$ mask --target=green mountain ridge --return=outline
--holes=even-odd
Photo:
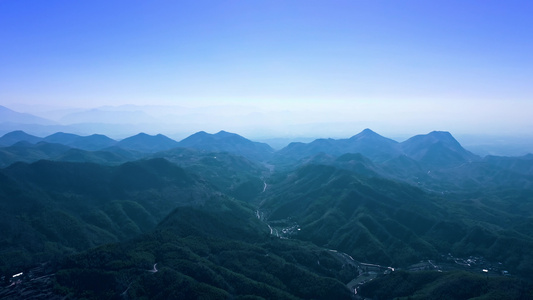
[[[75,163],[40,161],[32,164],[16,163],[5,169],[1,170],[0,185],[2,225],[3,231],[0,266],[3,271],[13,266],[22,266],[59,255],[84,250],[99,244],[113,242],[134,236],[152,228],[174,208],[181,205],[197,205],[216,193],[209,185],[200,181],[177,166],[162,159],[133,162],[114,167],[88,163]]]
[[[11,275],[47,261],[52,270],[44,276],[48,294],[59,297],[104,299],[123,298],[222,298],[339,299],[355,297],[354,288],[371,298],[442,295],[447,282],[464,281],[469,291],[478,287],[480,266],[467,267],[454,262],[450,265],[449,258],[481,257],[493,280],[474,294],[478,298],[498,294],[492,287],[499,283],[512,287],[509,294],[518,299],[530,291],[533,255],[523,249],[533,248],[533,172],[531,155],[519,157],[476,156],[467,151],[448,132],[433,132],[398,143],[367,129],[347,140],[324,139],[309,143],[293,144],[277,152],[232,133],[222,132],[213,135],[201,132],[189,138],[190,145],[183,145],[164,136],[141,134],[98,150],[83,150],[74,144],[80,136],[59,133],[48,139],[61,144],[38,141],[35,145],[21,132],[11,134],[23,140],[0,150],[0,232],[0,270],[7,284],[0,288],[0,298],[37,290],[30,275],[25,275],[20,286],[12,285]],[[412,269],[413,263],[434,269],[444,264],[444,275],[428,273],[428,281],[420,280],[413,271],[383,276],[383,270]],[[396,283],[406,279],[412,286],[402,291]],[[376,285],[357,283],[369,277],[376,278]],[[501,277],[501,270],[510,271],[513,277]],[[378,275],[366,270],[377,264]],[[387,285],[390,294],[376,292]]]

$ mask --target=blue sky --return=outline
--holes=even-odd
[[[353,132],[371,126],[382,132],[404,129],[405,133],[422,133],[434,129],[468,133],[483,133],[488,130],[525,133],[533,132],[533,27],[533,1],[185,1],[46,1],[0,0],[0,104],[28,110],[42,106],[91,108],[106,105],[174,105],[179,106],[246,105],[260,111],[285,111],[302,113],[298,117],[310,123],[325,124],[358,122]]]

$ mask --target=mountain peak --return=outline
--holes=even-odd
[[[129,138],[136,137],[148,137],[152,135],[149,135],[143,132],[141,132]]]
[[[450,132],[446,131],[432,131],[426,135],[429,136],[441,139],[455,139]]]
[[[251,141],[237,134],[228,132],[222,130],[215,134],[209,134],[202,131],[194,134],[186,138],[179,142],[179,147],[190,148],[209,151],[226,152],[243,156],[249,158],[263,160],[269,158],[273,151],[271,147],[266,144]]]
[[[229,137],[240,136],[240,135],[233,133],[228,132],[223,130],[219,131],[219,132],[215,134],[215,136],[220,137]]]
[[[134,139],[154,140],[164,140],[168,141],[169,140],[173,141],[173,140],[166,136],[162,134],[152,135],[142,132],[136,135],[129,137],[123,140]]]
[[[51,143],[69,143],[81,137],[75,134],[61,132],[57,132],[55,133],[50,135],[44,138],[44,141]]]
[[[459,145],[459,144],[455,138],[454,138],[450,132],[446,131],[433,131],[429,133],[417,135],[410,138],[406,141],[404,143],[409,142],[407,141],[429,144],[437,143],[438,142],[453,143]]]
[[[367,128],[365,129],[359,133],[351,137],[350,140],[355,140],[371,138],[376,139],[388,140],[393,141],[389,139],[384,137],[379,134],[368,128]]]
[[[372,130],[368,128],[367,128],[363,130],[360,134],[368,135],[371,134],[378,134]]]
[[[363,141],[367,141],[376,142],[393,145],[393,144],[397,144],[397,142],[391,139],[385,137],[375,132],[368,128],[365,129],[359,133],[351,137],[349,140],[354,141],[362,142]]]
[[[126,149],[131,149],[140,151],[145,152],[154,152],[166,150],[173,148],[178,147],[178,142],[175,141],[164,135],[160,134],[155,135],[151,135],[141,132],[141,133],[124,139],[117,143],[117,146]]]
[[[18,130],[10,132],[2,136],[2,138],[13,137],[24,137],[33,136],[28,134],[25,132],[21,130]]]
[[[478,157],[470,152],[464,149],[456,139],[448,131],[433,131],[424,135],[416,135],[401,143],[401,146],[406,155],[417,160],[436,163],[438,160],[440,165],[451,164],[459,164],[464,162],[478,159]],[[446,161],[445,157],[449,157],[448,161]]]
[[[27,133],[21,130],[16,130],[5,134],[4,136],[12,136],[27,135]],[[1,109],[3,107],[1,106],[0,106]]]
[[[425,135],[420,135],[421,139],[422,140],[427,144],[434,144],[439,142],[444,144],[449,147],[455,148],[457,149],[462,147],[458,141],[454,138],[450,132],[446,131],[433,131]]]
[[[31,135],[21,130],[16,130],[18,131],[14,131],[7,133],[1,137],[0,138],[0,145],[5,146],[10,146],[18,142],[23,141],[28,142],[34,144],[42,140],[42,138]]]
[[[313,156],[321,152],[335,156],[339,156],[348,153],[359,153],[375,161],[383,161],[399,155],[398,142],[382,136],[368,128],[348,139],[317,139],[308,144],[300,143],[291,143],[279,152],[291,156],[296,159]]]

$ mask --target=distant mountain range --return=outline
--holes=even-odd
[[[104,162],[119,163],[147,156],[146,155],[178,148],[192,149],[209,152],[224,152],[241,156],[253,161],[271,162],[283,168],[307,162],[317,162],[335,165],[347,169],[359,168],[359,172],[372,172],[395,178],[420,182],[429,175],[428,171],[435,172],[457,168],[468,168],[489,162],[495,166],[507,166],[511,168],[519,158],[506,158],[490,155],[485,160],[463,148],[457,140],[448,132],[436,131],[423,135],[418,135],[400,143],[380,135],[366,128],[360,133],[348,139],[318,139],[308,143],[292,143],[280,150],[275,151],[265,143],[254,142],[237,134],[221,131],[215,134],[210,134],[202,131],[194,134],[178,142],[161,134],[153,135],[142,133],[117,141],[103,135],[96,134],[85,136],[60,132],[42,138],[30,135],[22,131],[14,131],[6,134],[0,138],[0,166],[6,166],[15,161],[24,161],[29,162],[44,159]],[[359,154],[363,157],[346,156],[346,154]],[[405,177],[402,170],[408,170],[409,176]]]
[[[100,133],[115,138],[124,138],[139,132],[161,133],[171,137],[182,137],[199,130],[210,130],[214,132],[223,128],[232,128],[232,132],[242,132],[257,141],[266,141],[277,149],[281,149],[292,141],[311,141],[311,137],[321,137],[324,133],[322,126],[309,124],[280,131],[279,124],[270,126],[266,124],[260,127],[256,125],[246,128],[236,126],[226,127],[226,123],[238,118],[242,124],[255,124],[256,118],[266,123],[270,118],[261,113],[245,113],[251,108],[239,107],[216,107],[190,108],[171,106],[141,106],[129,105],[114,107],[110,106],[88,109],[74,109],[43,112],[38,116],[15,111],[4,106],[0,106],[0,135],[19,130],[38,136],[47,136],[58,132],[73,133],[84,136],[96,133]],[[327,148],[326,153],[342,154],[332,148],[338,147],[353,153],[361,153],[373,160],[387,160],[398,148],[394,140],[387,141],[381,136],[371,131],[364,130],[359,134],[350,138],[334,140],[333,147],[329,147],[330,139],[317,139],[310,147],[306,147],[307,154],[321,152],[321,148]],[[485,132],[478,134],[465,134],[457,135],[467,149],[479,155],[502,155],[511,156],[524,155],[533,151],[533,143],[531,138],[511,133],[506,136]],[[293,133],[287,136],[288,131],[294,131],[294,128],[307,128],[297,136]],[[210,123],[197,122],[201,119],[210,118]],[[301,145],[295,142],[292,146],[297,151]],[[340,128],[351,128],[350,124],[341,124]],[[284,112],[284,118],[291,119],[290,113]],[[379,148],[371,149],[369,145],[377,146],[380,142]],[[212,122],[222,125],[213,128]],[[42,118],[41,114],[50,118]],[[367,143],[373,139],[374,143]],[[436,148],[433,152],[440,152]],[[349,133],[344,129],[341,132]],[[402,141],[407,137],[402,136]]]
[[[360,133],[348,139],[319,139],[307,144],[303,143],[292,143],[277,153],[281,156],[289,157],[293,159],[300,159],[322,153],[337,156],[347,153],[359,153],[369,158],[374,161],[382,162],[404,155],[422,163],[437,164],[443,166],[447,164],[460,164],[469,161],[475,161],[481,158],[463,148],[453,137],[450,133],[434,131],[426,135],[417,135],[401,143],[395,141],[384,137],[376,133],[369,129],[365,129]]]
[[[398,142],[392,140],[381,136],[369,129],[365,129],[364,131],[348,139],[318,139],[308,143],[303,143],[299,142],[290,144],[278,152],[279,155],[289,157],[292,159],[300,159],[322,153],[338,156],[347,153],[360,153],[374,160],[385,160],[401,154]]]
[[[20,113],[12,110],[6,107],[0,105],[0,123],[23,124],[49,125],[54,125],[58,123],[46,119],[29,114],[25,113]]]
[[[81,136],[73,134],[59,132],[46,137],[43,140],[44,142],[61,144],[75,148],[92,151],[93,150],[100,150],[114,145],[118,142],[104,135],[95,134],[88,136]]]
[[[263,143],[253,142],[239,135],[222,131],[216,134],[209,134],[204,132],[200,132],[189,137],[180,142],[171,139],[161,134],[155,135],[150,135],[142,133],[117,141],[103,135],[95,134],[88,136],[81,136],[74,134],[59,132],[42,138],[27,134],[22,131],[13,131],[0,137],[0,146],[4,147],[2,151],[5,153],[11,153],[16,156],[15,148],[25,147],[30,148],[34,148],[40,143],[58,144],[82,150],[93,151],[103,151],[118,152],[118,149],[146,153],[153,153],[168,150],[175,148],[188,148],[214,152],[227,152],[255,159],[264,160],[272,156],[273,151],[268,145]],[[31,159],[31,156],[25,156],[24,160]],[[25,144],[18,144],[21,142],[25,142]],[[18,158],[13,157],[14,161]]]

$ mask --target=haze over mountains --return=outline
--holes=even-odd
[[[103,135],[95,134],[88,136],[81,136],[74,134],[59,132],[42,138],[28,134],[23,131],[13,131],[0,137],[0,146],[4,146],[4,154],[9,157],[8,153],[15,155],[17,149],[25,148],[38,150],[48,144],[58,144],[57,148],[66,150],[65,146],[81,150],[117,152],[116,148],[144,153],[153,153],[168,150],[174,148],[189,148],[214,152],[227,152],[243,156],[253,160],[266,161],[276,155],[282,159],[299,160],[322,153],[328,155],[339,156],[345,153],[359,153],[377,162],[383,162],[403,155],[422,163],[440,164],[437,159],[442,160],[441,164],[457,165],[466,162],[479,161],[480,157],[466,150],[447,132],[432,132],[426,135],[417,135],[401,143],[384,137],[367,128],[360,133],[348,139],[318,139],[310,143],[295,142],[278,151],[274,151],[270,146],[264,143],[253,142],[239,135],[222,131],[215,134],[210,134],[202,131],[194,134],[178,142],[161,134],[153,135],[142,133],[117,141]],[[3,165],[9,164],[6,160]]]
[[[118,140],[143,132],[154,134],[163,134],[177,140],[185,138],[195,132],[204,131],[218,132],[222,127],[260,141],[266,141],[276,149],[281,149],[292,141],[309,141],[326,136],[348,136],[353,133],[350,128],[364,128],[370,125],[358,120],[320,121],[310,122],[308,112],[286,111],[260,111],[254,107],[238,106],[188,108],[172,106],[130,106],[103,107],[92,109],[74,109],[70,110],[60,109],[38,110],[43,117],[14,111],[4,106],[0,110],[0,134],[21,130],[37,136],[47,136],[57,132],[67,132],[85,136],[98,132]],[[464,145],[473,152],[483,156],[488,154],[516,156],[533,152],[533,140],[529,135],[518,132],[493,132],[487,131],[474,133],[463,130],[463,133],[457,133]],[[405,135],[408,130],[415,134],[421,132],[405,128],[401,130],[388,128],[375,124],[397,140],[403,140],[409,137]]]

